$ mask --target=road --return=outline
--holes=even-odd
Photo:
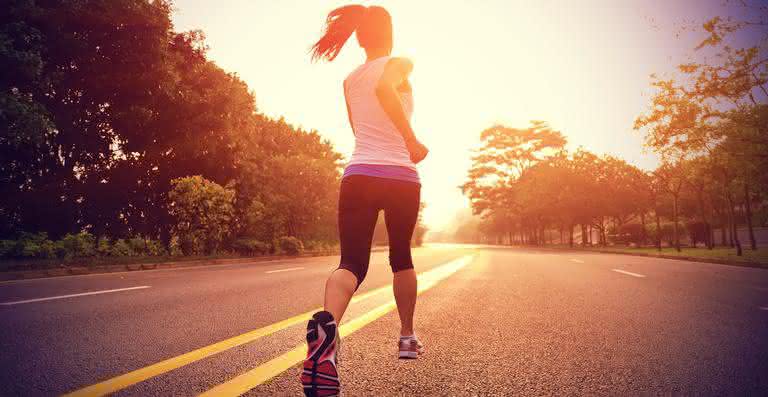
[[[649,394],[738,395],[768,394],[768,270],[610,254],[460,246],[432,246],[414,250],[421,291],[416,314],[417,332],[428,350],[420,360],[402,361],[395,359],[398,323],[391,296],[391,276],[384,253],[374,253],[370,272],[342,323],[343,338],[340,367],[344,395],[626,395]],[[0,396],[114,393],[119,396],[178,395],[300,395],[297,361],[301,359],[305,319],[320,303],[326,275],[335,267],[339,257],[320,257],[260,263],[94,275],[0,283]]]

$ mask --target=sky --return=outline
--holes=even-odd
[[[692,50],[704,35],[680,27],[694,26],[712,16],[728,14],[719,0],[651,0],[515,1],[403,0],[360,3],[385,6],[392,14],[394,29],[394,55],[410,57],[415,65],[412,78],[415,105],[413,128],[430,150],[428,158],[418,166],[422,181],[422,201],[426,203],[424,222],[433,230],[443,230],[468,203],[457,186],[465,182],[473,148],[479,146],[479,132],[496,124],[524,128],[533,120],[543,120],[567,137],[569,150],[581,147],[596,153],[614,155],[644,169],[653,169],[659,160],[643,148],[643,133],[633,130],[634,119],[648,108],[652,92],[650,74],[671,75],[676,65],[697,56]],[[206,34],[210,60],[243,79],[254,93],[259,111],[273,117],[283,117],[295,126],[317,131],[348,159],[355,142],[347,120],[341,83],[349,72],[366,59],[353,36],[333,63],[310,63],[308,47],[320,37],[326,14],[347,1],[305,0],[258,1],[252,0],[175,0],[173,21],[177,31],[200,29]]]

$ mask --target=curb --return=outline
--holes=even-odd
[[[154,263],[140,263],[113,265],[100,265],[91,267],[83,266],[64,266],[42,270],[28,270],[0,272],[0,282],[59,277],[92,274],[100,274],[130,271],[128,272],[193,267],[227,264],[241,264],[281,260],[338,255],[339,251],[320,251],[316,252],[306,252],[295,256],[283,255],[213,259],[209,259],[182,261],[174,261]]]

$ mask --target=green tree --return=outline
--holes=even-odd
[[[229,235],[234,212],[233,202],[235,195],[234,190],[223,187],[200,176],[193,176],[172,180],[173,188],[168,194],[170,213],[175,221],[174,231],[179,237],[183,253],[187,255],[204,253],[209,254],[215,253],[223,242]]]

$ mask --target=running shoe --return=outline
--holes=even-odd
[[[423,345],[416,336],[408,338],[400,338],[398,345],[399,345],[399,359],[417,359],[419,355],[424,353],[424,347]]]
[[[330,397],[339,395],[340,384],[337,369],[337,351],[339,344],[337,325],[332,315],[325,310],[314,314],[312,319],[308,322],[307,333],[308,354],[303,364],[303,370],[300,378],[302,383],[305,396],[312,397]]]

